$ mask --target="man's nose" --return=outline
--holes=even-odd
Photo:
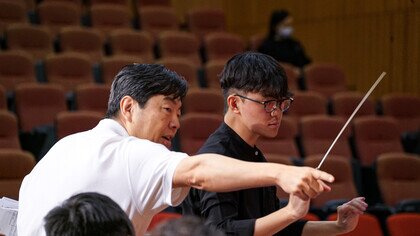
[[[272,115],[270,116],[277,116],[275,117],[280,116],[281,116],[283,112],[281,111],[280,107],[277,107],[274,109],[273,110],[270,114]]]
[[[180,127],[180,120],[178,116],[177,115],[171,120],[170,124],[170,128],[178,130]]]

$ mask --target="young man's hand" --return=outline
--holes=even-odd
[[[348,202],[338,207],[337,206],[337,210],[338,216],[336,222],[337,226],[340,228],[342,233],[345,233],[353,231],[356,227],[358,223],[359,217],[362,213],[363,214],[366,209],[368,205],[365,201],[365,197],[357,197],[359,198],[355,198]]]

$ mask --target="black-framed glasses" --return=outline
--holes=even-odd
[[[279,100],[274,100],[260,101],[252,99],[242,95],[236,94],[233,96],[238,96],[238,97],[252,101],[263,105],[264,106],[264,110],[268,113],[270,113],[277,109],[279,109],[283,112],[287,111],[290,107],[291,103],[293,102],[293,98],[291,97],[283,98]]]

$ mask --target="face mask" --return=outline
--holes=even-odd
[[[291,36],[293,32],[293,27],[289,26],[284,26],[286,27],[282,27],[278,29],[278,33],[281,37],[285,37],[286,38]]]

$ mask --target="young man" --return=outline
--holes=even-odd
[[[179,127],[181,100],[186,95],[187,85],[184,79],[160,65],[149,65],[133,64],[125,67],[117,74],[111,88],[107,116],[94,129],[65,137],[57,142],[35,167],[22,183],[19,196],[19,210],[17,222],[18,233],[22,236],[43,234],[43,218],[53,208],[74,194],[82,192],[96,192],[106,195],[119,204],[133,222],[137,235],[143,235],[153,216],[168,206],[179,205],[189,192],[189,187],[221,192],[253,187],[277,185],[289,193],[294,193],[303,198],[311,198],[328,189],[323,181],[333,182],[333,176],[321,171],[304,167],[292,167],[276,164],[260,164],[243,162],[213,154],[200,155],[194,158],[187,158],[186,154],[168,150]],[[251,169],[252,173],[248,175],[242,174]]]
[[[116,202],[104,195],[92,192],[83,193],[77,194],[71,197],[62,204],[52,209],[45,218],[45,230],[47,236],[61,236],[65,235],[70,236],[74,235],[83,236],[101,235],[104,236],[135,236],[134,228],[129,218]]]
[[[222,73],[220,80],[224,95],[227,109],[224,118],[224,122],[208,139],[198,153],[215,153],[246,161],[262,163],[267,162],[260,150],[255,146],[259,137],[275,137],[281,124],[282,113],[288,109],[292,102],[288,89],[287,79],[284,71],[275,59],[267,55],[259,53],[248,52],[234,56],[228,61]],[[300,221],[290,224],[306,215],[309,207],[309,200],[291,194],[287,206],[279,210],[279,206],[275,187],[264,187],[238,191],[221,193],[192,189],[183,206],[184,214],[194,214],[206,219],[209,224],[213,224],[221,228],[229,235],[271,235],[277,233],[281,235],[333,235],[350,231],[357,225],[358,215],[362,213],[367,207],[362,198],[354,199],[340,207],[338,211],[339,217],[338,222],[310,222]],[[254,171],[250,169],[242,174],[246,176]]]

